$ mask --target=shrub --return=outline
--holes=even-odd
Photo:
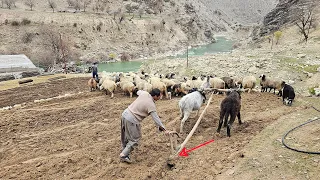
[[[233,44],[232,47],[233,49],[237,49],[238,48],[243,45],[239,42],[237,42]]]
[[[74,22],[73,27],[77,27],[77,23],[75,23]]]
[[[115,60],[116,55],[114,53],[110,53],[109,55],[109,59],[113,60],[114,58]]]
[[[13,26],[19,26],[21,24],[17,21],[12,21],[11,24]]]
[[[9,23],[8,19],[5,19],[5,23],[4,21],[5,25],[9,24]]]
[[[129,61],[130,59],[130,55],[129,54],[124,52],[123,54],[122,52],[121,58],[120,56],[121,61]]]
[[[276,31],[275,33],[274,31],[275,41],[276,39],[276,44],[278,44],[278,42],[282,35],[282,32],[280,31]]]
[[[311,87],[309,88],[308,89],[310,94],[315,95],[315,90],[313,90],[317,87]]]
[[[101,21],[98,26],[97,24],[96,30],[97,28],[97,32],[98,30],[100,33],[101,29],[101,28],[103,24]]]
[[[25,18],[23,18],[21,22],[22,25],[27,25],[31,23],[31,21],[29,19]]]
[[[34,35],[35,34],[31,33],[28,32],[24,34],[22,38],[22,42],[25,43],[30,43],[32,40],[34,36]]]

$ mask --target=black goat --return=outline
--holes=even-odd
[[[240,115],[241,103],[241,99],[240,92],[239,92],[235,90],[231,91],[225,99],[221,102],[220,109],[220,116],[219,125],[217,131],[219,134],[223,123],[223,118],[224,120],[224,127],[227,127],[227,134],[230,138],[230,131],[233,123],[237,115],[239,124],[242,124]],[[228,120],[229,118],[230,115],[230,120]]]
[[[281,87],[283,88],[282,93],[283,104],[291,106],[293,101],[295,97],[294,87],[293,89],[293,87],[289,85],[284,82],[282,82]],[[286,102],[287,100],[287,104]]]

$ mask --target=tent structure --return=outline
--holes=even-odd
[[[38,71],[38,69],[31,61],[28,57],[22,54],[20,55],[0,55],[0,73],[18,72],[33,71]]]

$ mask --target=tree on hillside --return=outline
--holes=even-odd
[[[70,53],[70,46],[67,42],[69,41],[63,39],[63,35],[58,32],[53,29],[55,28],[51,28],[47,27],[49,28],[43,28],[41,32],[42,36],[43,44],[46,48],[45,49],[49,51],[47,52],[53,56],[51,57],[47,57],[46,59],[50,58],[53,66],[54,66],[58,63],[65,63]]]
[[[68,6],[69,7],[73,7],[74,5],[74,1],[72,0],[67,0]]]
[[[9,8],[10,10],[13,5],[13,0],[5,0],[1,3],[3,4],[3,3],[7,6],[8,10]]]
[[[90,5],[92,1],[90,0],[82,0],[82,3],[83,11],[86,12],[86,8]]]
[[[48,0],[48,4],[49,6],[53,11],[54,14],[54,9],[57,8],[56,2],[53,0]]]
[[[11,0],[13,6],[16,7],[16,4],[17,0]]]
[[[313,26],[313,24],[315,21],[315,13],[316,5],[315,1],[310,1],[312,2],[302,4],[298,4],[293,8],[292,12],[291,12],[293,16],[293,20],[295,24],[299,29],[300,34],[302,34],[304,38],[304,41],[307,43],[309,36],[310,31]]]
[[[275,33],[274,31],[274,35],[276,42],[277,45],[279,42],[280,37],[281,39],[282,33],[281,31],[276,31]]]
[[[116,20],[116,16],[122,13],[122,9],[120,8],[118,8],[118,9],[112,12],[113,16],[113,19]]]
[[[109,1],[107,0],[95,0],[93,6],[93,10],[97,12],[98,13],[99,11],[103,12],[106,8]]]
[[[25,0],[25,3],[24,4],[29,7],[31,11],[32,11],[35,6],[35,1],[33,0]]]
[[[75,11],[80,11],[81,9],[81,4],[80,0],[75,0],[74,3],[73,8],[74,6]]]
[[[145,10],[143,8],[139,8],[138,13],[139,17],[142,18],[143,13],[144,15]]]

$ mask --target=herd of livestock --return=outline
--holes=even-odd
[[[201,75],[198,77],[193,76],[190,80],[186,77],[176,77],[175,73],[170,73],[165,75],[159,74],[149,74],[142,72],[137,73],[114,73],[110,74],[103,72],[100,79],[96,79],[92,78],[88,81],[88,85],[91,91],[95,89],[103,90],[113,98],[115,90],[120,89],[125,95],[129,94],[131,98],[138,90],[150,91],[155,88],[159,89],[166,98],[170,99],[174,96],[183,96],[179,101],[180,117],[181,119],[180,132],[183,132],[183,126],[185,122],[189,117],[192,111],[197,111],[197,115],[200,108],[205,101],[207,92],[222,93],[226,93],[227,95],[225,99],[221,102],[220,108],[220,116],[219,125],[217,131],[219,133],[222,126],[227,127],[227,134],[230,138],[230,129],[237,116],[239,124],[242,124],[240,112],[241,106],[241,92],[248,91],[256,91],[257,78],[254,76],[246,76],[242,78],[218,77]],[[260,79],[261,92],[269,91],[270,92],[273,90],[274,95],[278,91],[277,95],[282,96],[283,104],[291,106],[295,97],[294,88],[283,81],[277,80],[262,75],[258,78]]]

